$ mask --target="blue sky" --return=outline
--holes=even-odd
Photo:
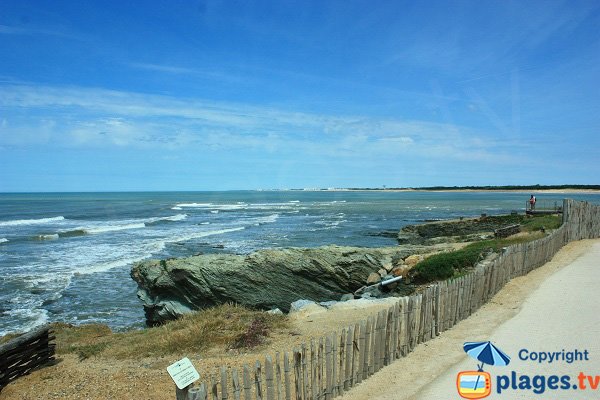
[[[600,184],[600,3],[596,1],[149,1],[51,1],[3,0],[0,4],[0,191],[210,190],[318,187],[410,187],[435,185]]]

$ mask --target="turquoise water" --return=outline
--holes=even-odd
[[[272,191],[232,191],[225,192],[0,194],[0,334],[25,330],[49,321],[61,321],[75,324],[96,322],[105,323],[117,330],[143,326],[144,317],[142,307],[136,296],[136,286],[128,275],[133,262],[149,258],[181,257],[201,253],[247,253],[257,249],[296,246],[311,247],[329,244],[372,247],[395,245],[395,239],[379,235],[382,231],[397,231],[403,226],[428,220],[508,213],[513,210],[523,211],[528,194],[515,193],[342,192]],[[599,195],[569,195],[570,198],[600,203]],[[538,195],[538,201],[561,202],[562,195]]]

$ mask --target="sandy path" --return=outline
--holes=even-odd
[[[551,262],[525,276],[513,280],[487,304],[475,314],[433,340],[418,346],[413,353],[389,366],[342,397],[343,400],[369,399],[428,399],[459,399],[455,382],[458,371],[477,369],[475,361],[462,351],[463,342],[491,340],[512,358],[510,366],[485,368],[492,376],[492,393],[487,399],[499,398],[522,399],[541,398],[564,399],[600,399],[600,391],[580,390],[547,390],[542,394],[536,394],[532,390],[519,390],[507,389],[501,394],[497,394],[497,375],[510,375],[513,370],[518,376],[527,375],[532,378],[536,375],[571,375],[570,385],[579,384],[577,376],[581,372],[595,376],[600,374],[600,314],[596,309],[600,295],[600,276],[598,272],[600,256],[600,240],[587,240],[569,244],[560,251]],[[589,361],[542,363],[521,360],[518,355],[521,349],[540,352],[589,350]]]

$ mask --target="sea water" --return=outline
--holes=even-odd
[[[262,248],[313,247],[330,244],[370,247],[397,245],[392,233],[406,225],[432,220],[510,213],[514,210],[524,211],[527,193],[460,193],[357,191],[231,191],[219,192],[111,193],[66,193],[0,194],[0,335],[27,330],[44,323],[58,321],[75,324],[104,322],[117,331],[144,326],[143,308],[136,296],[136,285],[128,274],[134,262],[152,258],[182,257],[203,253],[222,253],[245,254]],[[569,198],[600,203],[600,195],[576,194]],[[539,195],[537,200],[561,203],[562,195]]]

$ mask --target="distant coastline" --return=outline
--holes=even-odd
[[[441,186],[423,187],[389,188],[385,187],[379,188],[314,188],[292,189],[284,189],[291,191],[346,191],[350,192],[363,191],[392,192],[513,192],[558,193],[579,193],[600,194],[600,185],[536,185],[530,186],[508,185],[506,186]]]

